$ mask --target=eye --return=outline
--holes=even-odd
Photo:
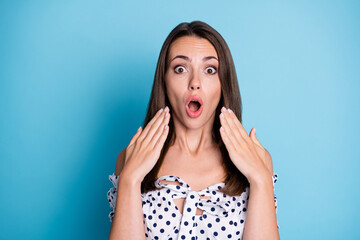
[[[214,67],[207,67],[205,70],[206,73],[211,74],[215,74],[216,72],[216,68]]]
[[[186,68],[183,66],[179,65],[175,67],[174,70],[175,72],[179,74],[180,73],[182,73],[186,71]]]

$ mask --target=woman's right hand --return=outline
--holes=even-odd
[[[142,183],[141,182],[144,178],[151,170],[154,167],[160,156],[161,151],[167,137],[169,130],[168,124],[170,119],[169,107],[165,107],[165,109],[160,109],[151,120],[144,129],[143,131],[141,126],[135,135],[134,135],[126,149],[125,165],[122,172],[122,176],[138,183]]]

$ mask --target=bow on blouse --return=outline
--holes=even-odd
[[[171,195],[172,198],[185,198],[185,201],[183,211],[183,215],[190,213],[193,213],[190,215],[195,215],[196,211],[196,208],[198,208],[205,211],[206,213],[221,217],[226,216],[230,210],[230,201],[224,201],[223,193],[217,192],[226,184],[222,183],[218,183],[210,186],[200,191],[195,191],[191,190],[190,186],[186,183],[180,178],[175,176],[168,175],[161,177],[156,180],[155,184],[157,188],[165,188],[168,190],[166,192]],[[179,182],[180,185],[160,183],[160,180],[173,181]],[[208,196],[212,199],[199,198]]]

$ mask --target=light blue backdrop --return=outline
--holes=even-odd
[[[275,170],[280,176],[275,188],[278,199],[278,217],[281,239],[359,239],[359,215],[360,179],[358,174],[360,166],[359,134],[360,84],[360,1],[224,1],[127,1],[73,0],[69,1],[0,1],[0,185],[1,189],[0,212],[0,238],[13,240],[28,239],[107,239],[110,228],[109,210],[106,193],[111,186],[108,176],[114,171],[116,158],[120,150],[126,146],[144,118],[160,48],[167,34],[180,22],[198,20],[207,22],[221,33],[231,49],[236,66],[243,103],[243,123],[248,132],[255,126],[260,140],[272,155]]]

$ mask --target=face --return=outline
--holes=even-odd
[[[167,62],[167,66],[165,77],[166,90],[172,109],[172,115],[175,121],[179,121],[188,128],[198,128],[203,126],[207,123],[213,124],[213,120],[215,116],[215,111],[221,97],[221,85],[218,72],[219,63],[217,54],[215,48],[207,39],[191,36],[184,36],[175,40],[170,46]],[[197,101],[202,103],[199,109],[199,104],[195,103]],[[193,101],[189,103],[190,100],[195,100]]]

